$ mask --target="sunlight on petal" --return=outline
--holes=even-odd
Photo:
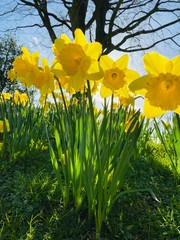
[[[114,62],[109,56],[105,55],[103,56],[101,56],[100,61],[100,65],[103,69],[105,71],[113,67],[114,66]]]
[[[144,115],[148,118],[152,118],[163,115],[166,111],[165,111],[158,107],[153,106],[149,103],[148,99],[145,99],[144,102],[144,106],[143,108],[144,112],[143,110]]]
[[[124,55],[118,59],[115,63],[116,67],[119,67],[117,68],[122,69],[127,68],[128,64],[129,58],[127,54]]]
[[[173,66],[172,73],[173,74],[180,76],[180,56],[176,56],[176,57],[172,59]]]
[[[88,45],[88,43],[84,34],[82,31],[83,30],[77,29],[76,29],[74,33],[75,35],[74,43],[78,44],[84,47],[87,43]]]
[[[149,75],[145,75],[145,76],[139,78],[133,81],[129,86],[130,90],[138,94],[139,93],[141,92],[138,90],[145,89],[146,89],[147,83],[149,79]]]
[[[102,46],[101,44],[97,42],[93,42],[93,43],[88,44],[86,52],[86,54],[92,58],[97,59],[98,59],[100,55],[102,52]]]
[[[64,46],[65,42],[64,44],[64,40],[60,39],[56,39],[53,45],[52,44],[52,49],[55,55],[59,52],[57,51],[61,51]]]
[[[144,63],[144,67],[146,71],[150,74],[153,74],[158,75],[160,73],[165,73],[167,72],[166,68],[167,62],[168,64],[169,59],[164,56],[161,55],[155,52],[150,52],[152,53],[147,53],[144,57],[143,59]]]
[[[52,68],[51,66],[52,71],[55,75],[55,76],[59,78],[60,77],[64,75],[65,74],[62,68],[62,65],[56,60],[54,60],[53,63]]]
[[[180,114],[180,106],[178,106],[178,108],[174,110],[175,113]]]
[[[106,88],[106,87],[102,85],[101,89],[100,90],[100,94],[102,98],[104,98],[108,97],[112,95],[112,91],[108,88]]]
[[[79,72],[79,73],[75,75],[70,77],[69,79],[70,83],[70,85],[76,92],[78,91],[85,85],[86,81],[84,74],[83,76],[81,72]]]
[[[99,68],[99,65],[97,61],[94,61],[91,65],[87,72],[87,79],[90,80],[95,80],[93,81],[99,80],[103,77],[103,73],[102,69]]]
[[[125,72],[125,79],[127,83],[131,83],[133,81],[139,78],[140,78],[140,76],[137,72],[133,70],[127,69]]]
[[[61,37],[62,40],[64,40],[64,44],[67,44],[72,43],[72,42],[69,37],[65,34],[62,34]]]

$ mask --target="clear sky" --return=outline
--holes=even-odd
[[[15,31],[9,31],[10,33],[15,34],[16,38],[17,38],[20,45],[25,45],[31,51],[38,51],[44,56],[50,60],[54,57],[51,52],[51,47],[52,43],[49,38],[46,28],[22,28]],[[7,30],[12,29],[19,25],[34,24],[34,18],[30,15],[35,13],[31,11],[28,17],[27,10],[23,8],[22,11],[15,14],[8,15],[7,19],[4,15],[2,18],[1,13],[4,11],[8,11],[10,7],[16,5],[16,0],[0,0],[0,35],[3,35]],[[147,51],[146,52],[152,51],[156,51],[170,58],[180,54],[180,48],[169,42],[169,44],[162,43],[157,45],[153,48]],[[142,71],[142,66],[141,68],[142,63],[141,59],[145,52],[136,52],[129,54],[131,61],[131,67],[139,68],[138,70]],[[110,55],[115,59],[124,53],[112,52]],[[180,32],[180,23],[175,25],[174,31]],[[150,41],[147,36],[143,41]],[[165,18],[170,18],[167,14]],[[162,21],[166,21],[165,20],[162,16]],[[180,43],[180,35],[179,37],[179,45]]]
[[[53,58],[54,58],[53,54],[51,50],[52,43],[50,40],[46,29],[40,28],[22,28],[15,31],[8,31],[12,34],[17,38],[19,45],[24,45],[32,52],[36,51],[40,52],[41,56],[47,58],[50,64]],[[8,11],[10,6],[15,4],[17,0],[0,0],[0,36],[3,36],[7,30],[14,28],[20,24],[26,25],[26,23],[30,24],[34,23],[30,15],[25,18],[22,14],[22,18],[19,12],[16,16],[13,14],[7,18],[1,16],[1,12],[5,10]],[[153,48],[147,51],[146,52],[152,51],[156,51],[170,58],[172,58],[180,54],[180,48],[173,44],[169,43],[169,44],[162,43],[157,45]],[[129,67],[137,71],[141,74],[144,74],[142,59],[142,56],[146,53],[143,51],[141,52],[136,52],[128,54],[130,58],[130,63]],[[120,53],[115,51],[109,55],[114,59],[116,59],[124,53]],[[173,31],[180,31],[180,22]],[[144,41],[148,41],[148,38],[144,38]],[[180,43],[180,35],[179,37],[179,45]],[[168,14],[166,17],[168,18]]]

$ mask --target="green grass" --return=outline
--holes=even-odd
[[[35,157],[25,156],[18,159],[13,164],[6,159],[0,159],[0,240],[78,240],[95,240],[95,225],[94,220],[87,221],[87,206],[85,201],[80,211],[76,212],[70,204],[69,209],[63,209],[57,182],[49,158],[48,149]],[[121,196],[116,202],[110,214],[107,225],[103,225],[101,239],[106,240],[116,239],[135,240],[167,240],[171,239],[176,240],[180,239],[180,187],[176,184],[171,171],[167,163],[167,157],[162,147],[159,145],[150,143],[145,149],[136,159],[132,159],[130,167],[125,181],[124,190],[133,189],[151,188],[158,200],[157,202],[148,192],[141,192],[131,193]]]

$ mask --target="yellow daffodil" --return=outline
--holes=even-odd
[[[28,102],[29,102],[29,98],[26,93],[20,93],[16,90],[15,89],[13,96],[9,93],[4,92],[0,95],[2,95],[2,99],[5,100],[12,100],[15,101],[13,102],[17,104],[21,103],[24,104]]]
[[[39,61],[39,54],[38,52],[30,53],[27,48],[23,47],[22,46],[22,50],[23,54],[15,59],[13,65],[13,69],[9,70],[8,77],[13,79],[16,78],[21,81],[22,84],[28,87],[34,86],[40,90],[42,94],[48,93],[46,92],[50,90],[53,91],[54,89],[54,75],[51,71],[51,69],[48,65],[47,59],[43,58],[42,59],[42,67],[39,67],[38,63]]]
[[[13,99],[16,104],[20,102],[20,96],[18,95],[20,95],[18,91],[15,91],[13,95]]]
[[[17,75],[14,69],[10,69],[8,72],[7,76],[8,78],[9,79],[13,81],[17,79]]]
[[[5,123],[6,131],[9,132],[10,130],[9,122],[6,118],[5,121],[0,120],[0,133],[3,133],[4,131],[4,121]]]
[[[66,88],[66,91],[72,95],[76,93],[70,82],[70,77],[59,76],[58,80],[57,78],[58,81],[56,81],[56,90],[60,89],[59,88],[59,83],[61,84],[61,88],[62,86],[65,90]]]
[[[95,94],[94,95],[98,92],[99,82],[100,81],[90,81],[91,90],[91,94]]]
[[[0,95],[2,95],[2,99],[5,100],[10,100],[12,97],[13,96],[9,93],[4,92]]]
[[[16,90],[13,95],[13,101],[17,104],[21,103],[22,104],[27,104],[25,103],[29,102],[29,98],[26,93],[21,93],[23,94],[20,93]]]
[[[99,68],[98,59],[102,51],[102,46],[99,42],[88,43],[83,33],[80,29],[76,29],[74,34],[75,36],[74,41],[72,41],[63,33],[60,38],[55,40],[55,42],[52,48],[54,53],[56,57],[53,63],[52,69],[55,74],[59,79],[63,87],[73,88],[76,92],[81,90],[84,86],[87,80],[94,80],[92,81],[99,80],[102,76]],[[67,84],[64,87],[64,82]],[[63,83],[62,79],[65,80]],[[66,80],[63,79],[66,78]]]
[[[145,96],[144,107],[144,115],[150,118],[153,117],[159,116],[170,110],[180,114],[180,55],[172,59],[171,60],[155,52],[152,52],[145,55],[143,59],[144,63],[144,67],[148,74],[142,77],[137,79],[130,84],[130,89],[135,92]]]
[[[129,90],[128,86],[126,86],[122,89],[121,94],[117,94],[118,97],[121,104],[125,107],[131,106],[134,107],[135,99],[135,97],[133,93]]]
[[[48,94],[46,93],[54,91],[54,75],[51,70],[51,68],[48,64],[48,61],[44,58],[42,58],[42,67],[39,67],[37,71],[36,70],[36,75],[34,79],[34,83],[33,85],[40,90],[41,94]]]
[[[131,82],[138,77],[140,75],[136,72],[127,68],[128,62],[128,55],[124,55],[115,61],[108,56],[106,55],[105,55],[100,58],[100,65],[104,74],[103,78],[101,79],[102,85],[100,91],[101,97],[105,98],[113,94],[113,93],[117,93],[121,96],[121,92],[124,92],[123,88],[126,87]]]
[[[1,119],[0,121],[0,133],[3,133],[4,131],[4,123]]]
[[[27,94],[26,93],[22,93],[21,95],[20,93],[20,102],[23,104],[27,104],[25,103],[29,102],[29,98]]]
[[[33,85],[34,85],[34,78],[38,69],[39,53],[37,52],[31,54],[26,47],[22,47],[21,49],[23,53],[22,56],[19,56],[14,60],[13,65],[13,70],[10,71],[8,76],[13,78],[16,76],[21,82],[23,84],[29,87]]]
[[[117,102],[113,102],[113,110],[115,110],[119,108],[119,104]]]

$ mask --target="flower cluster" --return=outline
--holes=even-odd
[[[49,90],[52,91],[54,90],[54,76],[50,68],[46,59],[42,57],[42,65],[40,68],[39,63],[39,57],[40,57],[38,52],[31,54],[30,53],[27,48],[23,47],[22,48],[23,55],[16,58],[13,64],[13,69],[9,70],[8,77],[12,79],[17,79],[25,86],[29,87],[34,86],[38,89],[39,89],[42,94],[47,93]]]
[[[29,98],[26,93],[20,93],[16,90],[13,95],[9,93],[3,92],[1,95],[2,102],[3,101],[10,100],[14,102],[16,104],[25,104],[29,102]]]
[[[76,36],[72,42],[65,34],[61,34],[60,38],[56,39],[52,47],[53,52],[55,56],[51,68],[48,64],[47,60],[43,57],[41,68],[39,65],[39,52],[31,54],[24,46],[22,49],[23,55],[15,59],[12,70],[8,73],[10,78],[19,80],[28,87],[33,86],[40,90],[41,94],[45,95],[55,90],[57,83],[70,94],[78,92],[82,92],[86,89],[87,79],[91,87],[91,92],[95,93],[99,90],[102,98],[108,97],[112,94],[119,99],[124,106],[133,105],[137,94],[144,96],[144,115],[148,117],[155,117],[161,115],[170,110],[180,114],[180,55],[171,60],[155,52],[145,54],[144,59],[144,64],[147,75],[140,77],[138,73],[128,68],[128,55],[124,55],[115,61],[106,55],[102,55],[102,45],[97,42],[88,43],[83,33],[80,29],[76,29],[74,35]]]

